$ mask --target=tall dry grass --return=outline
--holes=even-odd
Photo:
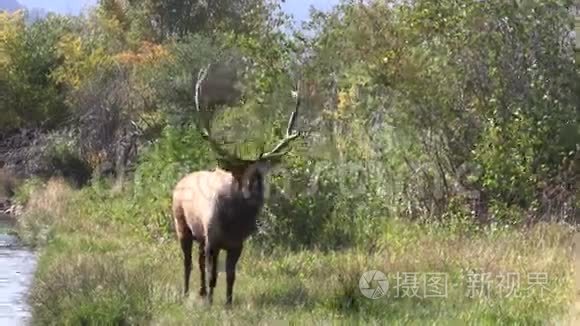
[[[45,184],[36,189],[32,189],[27,199],[25,208],[22,214],[18,217],[19,233],[22,239],[29,245],[35,245],[45,243],[57,224],[68,223],[68,211],[70,208],[70,200],[73,195],[73,190],[69,184],[62,178],[52,178]]]

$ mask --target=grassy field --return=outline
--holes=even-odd
[[[180,325],[203,324],[229,324],[276,325],[277,321],[283,324],[394,324],[437,325],[470,324],[485,325],[506,324],[521,325],[555,323],[565,320],[574,301],[573,261],[571,249],[572,229],[563,225],[543,224],[524,230],[490,228],[482,232],[468,232],[463,229],[430,225],[423,226],[403,221],[391,220],[384,223],[381,237],[372,248],[352,248],[339,251],[305,250],[291,251],[278,246],[263,248],[250,239],[240,260],[232,309],[225,309],[225,274],[219,273],[214,306],[208,308],[193,292],[189,298],[182,298],[182,266],[179,246],[172,233],[154,236],[143,226],[110,213],[128,210],[130,205],[122,199],[99,200],[87,190],[73,191],[61,182],[52,182],[27,194],[27,207],[18,224],[23,240],[38,247],[40,258],[31,297],[34,321],[40,325],[61,325],[84,324],[98,325],[123,324]],[[386,274],[388,285],[385,295],[376,299],[366,298],[359,289],[359,281],[364,271],[377,270]],[[194,269],[191,287],[195,290],[199,285],[198,271]]]

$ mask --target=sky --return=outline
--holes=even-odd
[[[42,8],[51,11],[67,14],[78,14],[82,9],[95,4],[98,0],[18,0],[21,4],[29,8]],[[338,0],[286,0],[282,7],[286,12],[294,15],[296,20],[300,21],[308,18],[310,5],[312,5],[316,8],[325,10],[330,8],[334,5],[338,3]]]
[[[77,14],[86,6],[95,4],[98,0],[18,0],[18,2],[28,8],[42,8],[48,11],[53,11],[65,14]]]

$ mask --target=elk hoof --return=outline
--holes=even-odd
[[[207,293],[206,289],[204,288],[203,288],[199,290],[199,295],[201,298],[206,297]]]

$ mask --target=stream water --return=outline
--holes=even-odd
[[[27,301],[27,294],[32,281],[34,272],[36,265],[36,257],[34,253],[21,245],[16,236],[10,235],[8,231],[11,227],[10,220],[0,217],[0,326],[12,326],[27,325],[30,317],[30,311]]]

